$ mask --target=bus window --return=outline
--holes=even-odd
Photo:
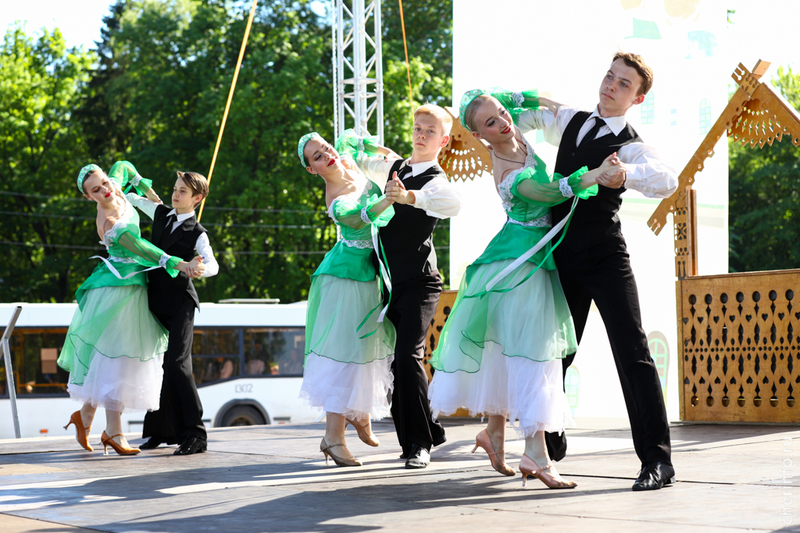
[[[210,328],[196,329],[194,331],[193,350],[193,372],[196,384],[201,384],[236,377],[241,374],[242,351],[241,346],[241,328]]]
[[[17,396],[30,395],[42,395],[65,394],[69,377],[69,373],[57,366],[56,361],[65,341],[67,328],[17,328],[13,333],[10,340],[10,349],[12,356],[12,365]],[[8,395],[5,384],[5,360],[0,357],[0,375],[4,384],[0,389],[0,394],[4,396]]]
[[[244,375],[264,375],[301,376],[303,371],[304,347],[304,338],[305,330],[301,327],[273,327],[271,328],[246,328],[243,335],[245,364],[244,369]]]

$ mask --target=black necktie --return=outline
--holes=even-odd
[[[583,138],[582,143],[586,142],[590,142],[594,140],[598,132],[602,126],[606,125],[605,121],[599,117],[595,117],[595,122],[593,126]]]
[[[168,231],[168,233],[172,233],[174,224],[175,223],[177,219],[177,215],[175,214],[171,214],[167,216],[166,223],[166,228]]]
[[[406,164],[400,168],[398,172],[397,171],[398,179],[402,180],[410,175],[411,175],[413,170],[411,164],[406,162]]]

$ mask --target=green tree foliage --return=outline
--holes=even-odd
[[[94,209],[77,201],[78,191],[69,188],[78,168],[91,161],[107,168],[118,158],[132,161],[143,176],[154,179],[156,190],[168,204],[177,169],[208,173],[251,4],[250,0],[119,0],[107,18],[91,69],[87,60],[80,64],[82,77],[71,83],[64,121],[46,125],[63,124],[62,150],[53,155],[64,179],[49,182],[46,194],[70,197],[34,207],[46,215],[70,209],[71,219],[57,219],[63,233],[44,227],[34,239],[31,221],[20,221],[20,235],[2,237],[8,241],[49,242],[88,247],[69,251],[69,260],[62,260],[63,272],[41,261],[42,247],[24,248],[31,257],[17,269],[39,268],[44,272],[37,284],[45,283],[49,272],[61,280],[61,292],[33,288],[16,299],[68,301],[95,263],[87,258],[95,253]],[[323,183],[303,170],[296,157],[296,141],[302,134],[315,130],[333,141],[333,119],[330,15],[327,3],[308,0],[261,0],[257,10],[202,217],[221,265],[220,275],[199,282],[200,297],[207,302],[232,297],[277,297],[286,302],[305,298],[311,274],[336,240],[335,228],[325,212]],[[415,6],[405,12],[414,100],[410,103],[397,4],[383,2],[386,141],[396,152],[410,153],[411,110],[424,101],[449,104],[451,81],[451,1]],[[447,265],[448,224],[441,224],[436,235],[442,267]],[[30,119],[15,130],[21,140],[37,126]],[[4,191],[22,191],[24,184],[3,179]],[[20,158],[21,148],[7,144],[4,153]],[[20,286],[29,285],[26,277],[14,278],[2,271],[4,280],[17,279]],[[38,57],[42,52],[32,49],[18,57]],[[12,78],[4,66],[0,79]],[[11,293],[3,289],[0,299],[8,300]],[[11,128],[2,117],[0,127]]]
[[[89,274],[93,265],[84,258],[98,251],[94,219],[95,212],[88,203],[78,202],[80,195],[74,184],[77,171],[87,158],[86,144],[73,113],[78,101],[80,92],[88,80],[93,54],[81,49],[67,49],[59,30],[45,31],[36,39],[27,36],[18,25],[6,31],[0,53],[0,184],[0,240],[5,251],[5,258],[0,264],[0,301],[71,301],[78,283]],[[86,236],[77,240],[74,235]]]
[[[800,267],[800,149],[794,146],[787,136],[782,141],[767,145],[762,148],[738,145],[730,141],[730,194],[729,216],[730,238],[730,272],[741,272],[796,268]],[[774,85],[795,109],[800,109],[800,75],[793,73],[791,69],[779,68]]]

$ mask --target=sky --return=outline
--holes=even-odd
[[[732,24],[728,25],[729,32],[726,49],[732,65],[742,62],[750,70],[758,58],[772,62],[769,74],[774,76],[778,65],[792,66],[794,72],[800,72],[800,54],[793,38],[796,31],[796,21],[800,19],[800,3],[796,0],[700,0],[704,2],[723,2],[727,9],[736,10],[731,16]],[[58,27],[69,46],[83,46],[87,49],[94,48],[94,41],[99,40],[103,17],[107,15],[114,0],[0,0],[0,26],[5,32],[16,20],[24,21],[27,35],[39,35],[43,27],[50,29]],[[644,0],[652,3],[660,0]],[[491,0],[487,0],[487,5],[491,5]],[[599,0],[606,2],[615,0]]]

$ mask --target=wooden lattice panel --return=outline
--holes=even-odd
[[[437,345],[445,322],[451,311],[456,299],[457,294],[457,290],[446,290],[441,293],[436,312],[430,326],[425,346],[424,365],[430,382],[432,378],[432,371],[429,361]],[[469,412],[463,409],[459,409],[451,416],[456,417],[469,417]]]
[[[800,406],[795,405],[800,389],[800,270],[779,271],[695,277],[678,281],[678,325],[680,342],[681,416],[682,420],[738,422],[800,422]]]
[[[429,361],[438,343],[440,335],[446,320],[449,315],[455,301],[457,294],[457,290],[443,290],[440,296],[435,315],[430,325],[425,345],[425,352],[423,360],[426,372],[428,374],[429,380],[432,379],[432,373]]]
[[[449,142],[440,152],[438,160],[440,165],[445,171],[451,181],[473,179],[484,172],[491,173],[492,169],[491,156],[487,147],[470,133],[461,123],[458,117],[451,108],[445,108],[453,119],[453,124]]]

